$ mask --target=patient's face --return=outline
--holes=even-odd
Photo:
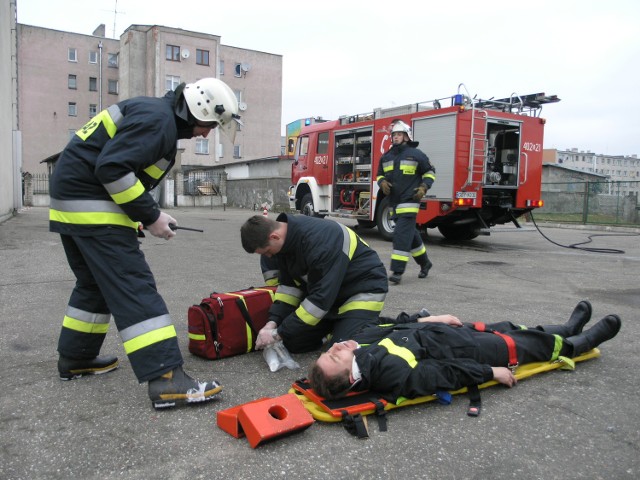
[[[317,361],[317,364],[327,376],[333,377],[345,371],[350,373],[354,356],[354,352],[358,347],[358,343],[352,340],[348,340],[343,342],[333,344],[326,352],[322,353]]]

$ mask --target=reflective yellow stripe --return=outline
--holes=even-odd
[[[554,361],[559,357],[562,347],[563,343],[563,339],[560,335],[554,334],[555,340],[554,348],[550,361]]]
[[[83,140],[86,140],[98,127],[102,123],[110,138],[113,138],[117,130],[117,126],[113,121],[107,110],[103,110],[95,116],[79,130],[75,133]]]
[[[66,212],[50,209],[50,220],[68,224],[79,225],[118,225],[137,229],[138,223],[133,221],[125,214],[105,212]]]
[[[63,322],[63,327],[76,331],[85,333],[96,334],[106,334],[109,327],[109,323],[99,323],[85,322],[65,315]]]
[[[298,317],[306,324],[311,325],[309,326],[314,326],[318,324],[320,320],[320,318],[318,318],[306,311],[303,306],[300,306],[295,312]]]
[[[190,340],[199,341],[204,341],[206,340],[206,336],[203,334],[196,334],[190,333],[189,332],[188,337]]]
[[[415,368],[417,365],[417,361],[414,355],[410,350],[405,347],[401,347],[393,343],[391,339],[385,337],[379,344],[387,349],[390,354],[397,356],[401,358],[407,362],[411,368]]]
[[[145,189],[140,180],[138,180],[135,185],[121,192],[111,195],[112,199],[116,204],[120,204],[127,203],[141,196],[145,191]]]
[[[409,208],[396,208],[396,211],[395,209],[396,214],[409,213],[416,213],[419,211],[419,207],[411,207]]]
[[[404,262],[408,262],[408,256],[396,254],[392,254],[391,257],[392,260],[395,260]]]
[[[257,288],[254,290],[261,291],[265,291],[269,293],[272,303],[274,300],[275,294],[271,289]]]
[[[381,312],[384,306],[384,302],[368,301],[357,301],[353,302],[350,302],[341,306],[338,311],[339,314],[342,314],[348,311],[357,310],[361,310],[374,311]]]
[[[425,173],[422,178],[424,179],[429,178],[435,181],[435,174],[431,173]]]
[[[296,307],[300,304],[300,300],[299,298],[294,296],[276,292],[274,301],[279,301],[285,303],[294,307]]]
[[[154,344],[177,336],[174,325],[169,325],[143,334],[123,343],[126,354],[128,355],[136,351]]]
[[[154,164],[144,169],[144,172],[148,174],[151,177],[157,180],[158,179],[166,172],[159,168]]]
[[[415,257],[419,256],[425,253],[426,252],[426,248],[423,244],[422,247],[415,251],[412,251],[412,256]]]

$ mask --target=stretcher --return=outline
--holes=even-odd
[[[479,397],[476,390],[465,387],[458,390],[446,392],[438,392],[433,395],[424,396],[412,399],[401,398],[395,403],[388,402],[374,392],[350,392],[347,397],[335,400],[327,400],[316,394],[304,378],[293,383],[289,393],[294,393],[316,420],[326,422],[338,422],[345,421],[352,422],[360,417],[372,414],[376,414],[381,419],[387,411],[402,407],[434,401],[444,404],[450,403],[452,395],[469,393],[472,400],[471,404],[479,405]],[[548,362],[538,362],[526,364],[516,367],[514,373],[515,377],[520,380],[545,372],[558,369],[567,370],[575,370],[575,363],[595,358],[600,356],[600,350],[595,348],[575,358],[559,357],[556,361]],[[478,385],[479,390],[499,384],[494,380]],[[468,415],[477,416],[479,409],[475,415],[471,412],[471,406]]]

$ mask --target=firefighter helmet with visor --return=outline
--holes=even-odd
[[[235,137],[237,126],[240,122],[240,117],[238,114],[238,101],[234,93],[227,84],[218,79],[212,78],[204,78],[193,83],[186,84],[183,91],[183,94],[190,112],[193,117],[199,122],[206,122],[204,123],[216,122],[221,130],[233,141]]]
[[[392,128],[392,133],[398,132],[402,132],[407,134],[409,141],[413,141],[412,134],[412,129],[407,124],[402,121],[398,121],[396,122],[395,122]]]

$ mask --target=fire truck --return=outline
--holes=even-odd
[[[287,125],[288,153],[292,158],[289,200],[291,209],[310,216],[331,216],[355,219],[361,228],[377,228],[384,239],[391,240],[395,224],[393,210],[376,181],[379,159],[391,146],[391,122],[398,118],[412,127],[414,139],[436,168],[436,182],[421,201],[416,223],[419,229],[437,228],[447,240],[470,240],[481,234],[489,234],[490,227],[511,222],[518,227],[517,217],[543,205],[541,198],[541,183],[544,119],[539,116],[543,105],[560,101],[558,97],[540,93],[524,95],[512,94],[509,98],[482,100],[470,97],[464,84],[460,84],[455,95],[403,106],[385,109],[379,108],[370,113],[342,116],[335,120],[327,121],[320,118],[302,119]]]

